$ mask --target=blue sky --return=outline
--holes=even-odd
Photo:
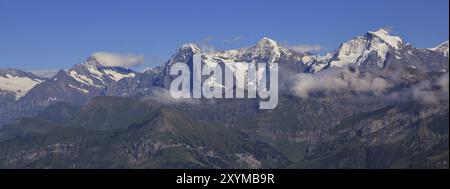
[[[152,1],[133,0],[0,0],[0,67],[13,67],[25,70],[38,70],[68,68],[83,61],[92,53],[102,51],[141,55],[145,57],[145,66],[160,64],[168,59],[181,44],[189,42],[206,43],[220,50],[240,47],[251,46],[265,35],[284,44],[295,45],[314,45],[322,47],[322,52],[334,50],[341,43],[367,31],[385,27],[391,28],[393,34],[401,36],[405,42],[409,42],[418,47],[432,47],[449,38],[449,0],[443,0],[321,0],[301,1],[269,0],[265,1],[247,0],[208,1],[198,0],[185,1],[177,0]]]

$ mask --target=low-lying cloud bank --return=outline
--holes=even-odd
[[[449,101],[449,73],[446,73],[436,79],[430,79],[421,81],[415,84],[400,86],[398,80],[393,80],[394,76],[390,78],[381,77],[370,72],[362,72],[356,68],[338,68],[326,70],[315,74],[302,73],[294,76],[289,88],[291,93],[301,98],[308,98],[315,94],[321,93],[322,94],[341,93],[350,92],[356,94],[371,94],[371,95],[393,101],[405,101],[412,100],[427,104],[436,104]]]
[[[302,98],[308,98],[311,94],[321,92],[329,93],[330,92],[339,92],[343,91],[360,92],[369,92],[378,95],[382,94],[384,92],[391,86],[384,78],[378,77],[368,72],[364,73],[360,72],[358,69],[352,68],[341,68],[337,69],[333,69],[325,70],[321,72],[315,74],[301,73],[294,76],[294,84],[292,88],[291,87],[293,93]]]
[[[447,101],[448,103],[449,97],[449,73],[446,73],[438,79],[436,80],[426,80],[412,86],[411,91],[412,89],[412,97],[415,99],[428,104],[437,104],[443,101]]]
[[[37,76],[45,78],[51,78],[56,75],[59,70],[34,70],[30,72],[34,74]]]
[[[323,47],[319,45],[287,45],[287,48],[296,52],[302,53],[313,52],[317,52],[323,50]]]
[[[105,52],[97,52],[91,55],[99,62],[97,63],[101,64],[102,66],[111,67],[122,67],[127,68],[139,65],[143,63],[144,63],[144,57],[140,55],[124,55],[115,53]]]
[[[446,73],[439,77],[440,78],[434,79],[424,80],[418,83],[405,87],[400,90],[397,90],[383,96],[385,98],[389,100],[396,101],[409,101],[413,100],[424,104],[434,105],[442,103],[449,103],[449,73]]]

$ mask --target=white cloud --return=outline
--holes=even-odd
[[[140,55],[124,55],[116,53],[104,52],[97,52],[93,54],[92,53],[92,57],[96,59],[100,65],[110,67],[124,67],[126,68],[135,66],[144,63],[144,57]]]
[[[146,58],[145,59],[145,63],[139,65],[134,67],[133,69],[139,71],[144,72],[148,70],[153,70],[158,67],[161,66],[163,66],[167,61],[167,60],[157,56],[152,56],[154,57]]]
[[[290,91],[297,96],[301,98],[308,98],[315,94],[323,94],[327,95],[333,93],[347,93],[349,92],[357,94],[369,93],[381,98],[394,102],[407,101],[415,101],[423,104],[434,105],[449,101],[449,73],[444,74],[438,78],[424,80],[415,84],[403,86],[403,87],[398,86],[399,83],[395,81],[395,73],[391,73],[392,75],[385,75],[386,78],[378,76],[370,72],[364,72],[360,71],[356,68],[342,67],[344,68],[331,68],[314,74],[302,73],[294,75],[290,87]]]
[[[216,52],[216,48],[210,44],[210,41],[214,39],[216,37],[212,36],[208,36],[204,38],[198,42],[195,43],[201,50],[207,53],[212,53]]]
[[[443,101],[448,103],[449,97],[449,73],[445,74],[435,81],[436,80],[425,80],[411,87],[412,95],[414,99],[424,103],[427,104],[438,104]]]
[[[323,47],[319,45],[289,45],[286,47],[294,51],[302,53],[311,52],[315,52],[319,51],[323,49]]]
[[[45,78],[51,78],[56,75],[59,70],[32,70],[34,71],[30,71],[37,76]]]
[[[392,26],[385,26],[380,29],[382,29],[388,32],[388,33],[392,33],[394,29]]]
[[[369,92],[376,95],[380,95],[386,91],[390,86],[383,77],[377,77],[370,73],[361,73],[358,69],[344,68],[334,68],[336,69],[325,70],[321,72],[315,74],[311,74],[305,73],[297,74],[294,78],[294,85],[291,89],[296,95],[302,98],[308,98],[311,94],[319,92],[323,92],[327,93],[331,92],[348,91],[359,93]]]

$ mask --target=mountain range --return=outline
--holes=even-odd
[[[190,43],[181,46],[165,64],[142,72],[122,67],[115,67],[94,54],[81,63],[67,70],[61,70],[52,78],[43,78],[30,73],[10,68],[0,70],[0,128],[0,167],[5,168],[448,168],[449,88],[449,58],[448,41],[432,48],[417,48],[383,29],[366,33],[341,44],[337,49],[322,56],[308,52],[299,52],[266,37],[253,46],[241,49],[211,52]],[[279,106],[272,110],[259,110],[256,99],[175,100],[169,97],[167,90],[174,78],[169,74],[171,65],[178,62],[187,63],[192,70],[192,55],[202,53],[202,63],[211,66],[235,66],[239,62],[279,63],[280,87]]]

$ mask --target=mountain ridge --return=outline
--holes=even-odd
[[[265,36],[252,47],[214,52],[203,52],[198,45],[191,43],[183,44],[165,64],[145,72],[137,72],[124,67],[114,67],[101,65],[93,54],[84,61],[67,70],[60,70],[53,78],[45,79],[37,85],[22,93],[21,98],[12,99],[6,95],[0,95],[0,101],[8,102],[0,110],[0,114],[8,114],[7,118],[0,119],[0,123],[11,121],[14,117],[33,114],[37,111],[57,102],[65,101],[72,104],[83,105],[96,96],[147,96],[152,94],[155,88],[168,88],[174,77],[169,75],[170,66],[177,62],[187,63],[192,70],[192,56],[196,53],[202,53],[202,62],[211,66],[228,66],[233,67],[236,62],[243,62],[280,63],[281,80],[290,80],[290,75],[301,73],[319,73],[320,71],[344,66],[356,66],[369,71],[383,69],[388,71],[393,70],[402,70],[397,79],[415,78],[411,81],[416,82],[422,78],[426,78],[426,73],[439,72],[448,72],[448,47],[448,41],[434,48],[426,49],[419,49],[404,43],[399,37],[392,36],[385,30],[381,29],[374,32],[369,32],[343,43],[338,49],[323,56],[307,53],[296,52]]]

